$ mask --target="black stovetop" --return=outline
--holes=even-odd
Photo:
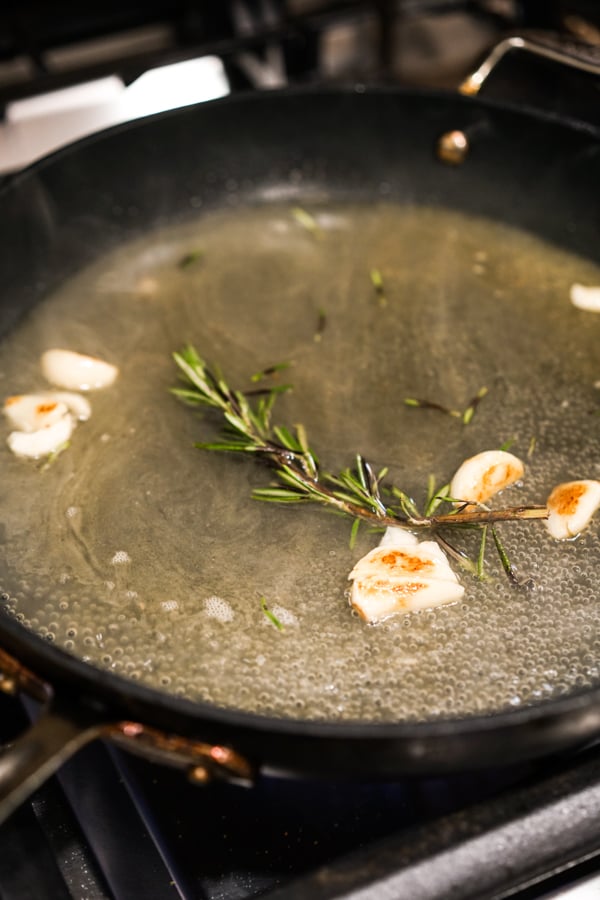
[[[0,828],[0,899],[5,900],[164,900],[246,900],[264,895],[274,900],[368,900],[409,897],[413,900],[467,900],[517,896],[523,900],[555,896],[554,892],[596,872],[596,857],[600,852],[600,752],[594,747],[514,767],[435,778],[406,778],[390,783],[295,781],[261,777],[251,789],[220,782],[204,787],[191,786],[182,774],[98,742],[79,753]],[[28,720],[20,701],[0,697],[0,738],[10,739]]]

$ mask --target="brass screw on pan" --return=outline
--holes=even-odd
[[[464,132],[458,130],[455,130],[444,133],[438,140],[436,148],[436,153],[441,162],[451,165],[459,165],[463,163],[468,155],[469,147],[469,143],[467,137]]]
[[[15,679],[9,675],[7,675],[0,671],[0,691],[6,694],[11,695],[15,694],[17,690],[17,684]]]
[[[203,784],[207,783],[211,780],[211,776],[207,768],[202,765],[197,765],[188,770],[188,777],[191,782],[198,784]]]

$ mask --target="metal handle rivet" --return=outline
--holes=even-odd
[[[458,130],[454,130],[445,133],[440,137],[437,143],[436,152],[439,159],[443,162],[450,165],[461,165],[465,160],[469,150],[469,143],[467,137],[464,132]]]

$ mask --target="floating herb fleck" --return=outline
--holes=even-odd
[[[375,291],[375,293],[379,300],[381,306],[387,306],[387,299],[384,286],[383,278],[380,270],[376,268],[372,268],[370,271],[370,278]]]
[[[535,451],[537,440],[535,436],[533,436],[530,440],[527,452],[527,457],[530,459]]]
[[[462,412],[458,410],[449,408],[437,402],[424,399],[414,398],[408,397],[404,398],[404,404],[410,407],[424,409],[435,410],[455,418],[460,418],[465,426],[470,424],[477,408],[482,399],[488,394],[488,388],[483,386],[471,400],[466,409]]]
[[[272,611],[268,608],[266,599],[262,596],[260,601],[262,610],[267,619],[280,631],[284,631],[284,626],[278,619]]]
[[[200,249],[196,249],[187,253],[179,259],[178,266],[182,270],[186,269],[199,262],[204,259],[204,251]]]
[[[472,399],[463,413],[462,419],[464,424],[467,425],[471,422],[474,414],[480,402],[488,394],[488,387],[483,386]]]
[[[450,416],[458,418],[462,415],[460,411],[451,409],[434,401],[416,398],[404,398],[404,404],[410,407],[434,410],[438,411]]]
[[[70,441],[67,440],[52,451],[43,461],[39,468],[40,471],[46,471],[53,465],[61,454],[70,447]]]
[[[323,235],[322,230],[314,216],[301,207],[294,207],[291,212],[296,222],[316,239],[321,239]]]
[[[251,381],[255,383],[262,380],[267,377],[272,376],[290,367],[291,363],[287,362],[284,362],[269,366],[251,376]]]
[[[315,342],[320,342],[327,323],[327,317],[326,312],[321,307],[318,312],[317,326],[316,331],[314,337]]]

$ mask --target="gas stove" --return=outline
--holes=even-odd
[[[519,31],[565,42],[584,41],[588,47],[600,47],[600,15],[596,4],[582,0],[520,0],[335,0],[182,0],[178,2],[126,3],[105,2],[75,13],[67,3],[7,3],[0,15],[0,174],[11,172],[80,137],[106,127],[169,108],[219,97],[241,90],[265,90],[295,84],[378,82],[455,89],[485,52],[507,34]]]
[[[516,897],[522,900],[579,900],[599,889],[597,820],[600,814],[600,757],[595,746],[535,763],[437,778],[408,778],[390,783],[296,781],[262,777],[248,789],[220,782],[193,788],[181,774],[98,742],[79,753],[1,827],[0,896],[5,900],[60,898],[67,900],[120,900],[178,898],[185,900],[245,900],[259,896],[282,900],[375,900],[409,897],[421,900]],[[29,719],[22,705],[2,697],[1,738],[10,739]]]
[[[596,746],[536,763],[440,778],[410,778],[391,783],[298,782],[264,777],[248,789],[222,783],[194,788],[178,773],[99,742],[81,751],[1,828],[0,900],[52,899],[109,900],[180,898],[184,900],[244,900],[260,896],[293,900],[407,898],[575,898],[599,891],[597,822],[600,811],[600,757]],[[230,0],[131,3],[125,0],[71,13],[64,4],[8,3],[0,15],[0,173],[10,174],[54,149],[93,131],[163,109],[250,90],[266,90],[292,84],[381,82],[454,89],[489,48],[505,35],[524,28],[600,45],[600,18],[596,3],[420,0],[331,1],[307,0]],[[28,723],[32,710],[29,703],[0,696],[0,740],[8,742]]]

